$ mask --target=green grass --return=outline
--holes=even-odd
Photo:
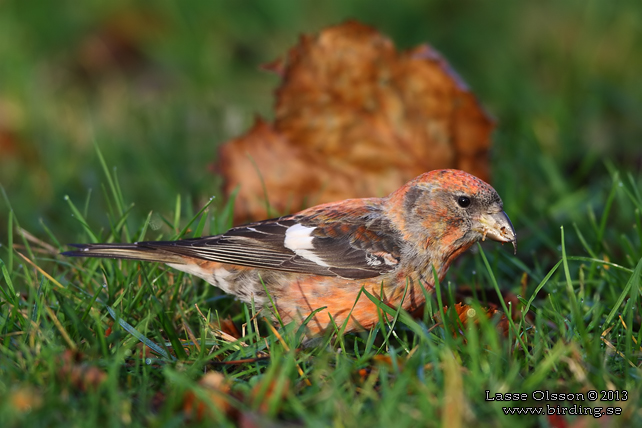
[[[466,423],[504,427],[516,423],[546,424],[544,417],[504,415],[501,402],[486,402],[487,393],[580,393],[609,390],[627,394],[627,401],[582,401],[577,405],[621,407],[623,414],[609,423],[639,424],[641,339],[639,304],[642,262],[639,233],[621,236],[635,243],[623,256],[624,263],[605,262],[602,258],[617,259],[608,249],[610,241],[581,239],[586,251],[571,256],[565,244],[572,231],[560,230],[558,261],[551,267],[529,266],[498,246],[484,245],[451,271],[448,282],[441,283],[422,320],[381,305],[393,321],[382,321],[374,331],[328,338],[315,346],[301,349],[301,330],[287,328],[280,333],[252,321],[253,311],[191,277],[154,264],[61,258],[46,244],[21,237],[18,222],[12,217],[14,250],[4,255],[0,266],[4,283],[0,302],[2,382],[0,392],[2,426],[83,424],[124,425],[163,425],[190,421],[195,424],[232,423],[240,417],[214,405],[201,421],[184,410],[187,391],[206,399],[209,393],[196,383],[206,370],[222,372],[232,391],[222,395],[243,418],[263,418],[314,425],[375,425],[414,426],[439,420],[449,424]],[[72,201],[70,207],[78,221],[79,241],[178,237],[190,224],[196,234],[213,234],[221,229],[217,211],[207,208],[190,219],[177,215],[157,231],[149,231],[149,220],[130,231],[124,221],[129,211],[114,177],[108,174],[111,229],[104,231],[92,230]],[[519,284],[522,271],[528,273],[528,283],[517,307],[503,305],[503,311],[514,315],[504,336],[498,329],[496,317],[463,324],[442,306],[456,303],[454,283],[467,283],[501,296],[501,284]],[[641,190],[635,182],[621,182],[615,178],[612,208],[626,211],[640,225]],[[237,326],[246,325],[246,335],[237,341],[223,338],[211,324],[230,315]],[[586,233],[601,237],[609,214],[606,210]],[[477,313],[482,313],[485,298],[468,302]],[[537,406],[560,403],[530,400],[522,405]],[[430,312],[441,312],[442,323],[435,324]],[[141,357],[141,343],[154,350]]]
[[[37,9],[17,0],[0,4],[0,130],[9,129],[19,139],[16,152],[0,152],[0,225],[0,426],[114,426],[235,425],[241,417],[254,422],[319,426],[515,426],[551,426],[544,416],[504,416],[502,402],[484,400],[488,393],[599,393],[597,401],[577,402],[583,406],[621,406],[624,415],[608,419],[607,425],[634,426],[642,424],[640,281],[642,268],[642,178],[640,174],[642,34],[639,2],[472,2],[408,1],[371,6],[366,2],[264,2],[224,3],[196,0],[180,7],[164,0],[144,9],[159,16],[165,29],[142,42],[146,65],[138,70],[113,69],[86,81],[71,72],[75,49],[105,15],[131,6],[93,1],[79,11],[75,4],[45,2]],[[492,242],[473,249],[456,261],[420,320],[393,311],[394,327],[384,321],[373,331],[330,338],[302,350],[299,330],[273,332],[254,311],[199,280],[156,264],[61,258],[69,242],[129,241],[215,234],[230,227],[230,204],[219,196],[219,179],[206,171],[218,144],[245,131],[256,112],[269,117],[276,78],[255,69],[280,54],[303,33],[350,17],[375,24],[404,48],[429,40],[448,58],[498,120],[492,160],[493,181],[518,232],[518,255]],[[506,336],[497,331],[498,317],[463,326],[451,310],[465,285],[473,289],[466,301],[478,314],[501,294],[515,293],[515,304],[500,303],[499,310],[513,314]],[[217,405],[198,382],[205,372],[222,373],[227,386],[218,388],[227,405]],[[229,316],[246,334],[237,344],[225,338],[212,326]],[[202,421],[185,410],[190,391],[209,406]],[[601,390],[628,391],[627,401],[600,402]],[[144,343],[156,351],[141,356]],[[546,406],[547,402],[529,400],[526,405]]]

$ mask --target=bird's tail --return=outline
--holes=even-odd
[[[125,259],[179,264],[183,264],[186,262],[184,257],[174,252],[168,251],[163,249],[163,242],[155,242],[153,246],[148,243],[143,242],[130,244],[123,243],[113,244],[69,244],[78,249],[61,253],[66,256],[79,257],[89,257],[104,258]]]

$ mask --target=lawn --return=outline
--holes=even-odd
[[[7,1],[0,4],[0,335],[0,425],[5,426],[429,426],[642,426],[642,319],[640,315],[642,268],[642,45],[642,7],[638,1],[606,2],[554,1],[529,2],[407,1],[374,5],[366,1],[313,3],[279,0],[271,2],[85,2],[82,8],[70,3]],[[221,193],[221,179],[209,171],[220,144],[248,130],[257,114],[270,119],[276,78],[258,69],[293,45],[301,33],[309,33],[352,17],[375,26],[404,49],[428,41],[448,59],[497,121],[491,159],[492,181],[518,234],[518,253],[489,241],[460,256],[419,317],[395,311],[373,331],[329,336],[311,346],[301,347],[302,330],[271,327],[255,310],[197,279],[157,264],[62,257],[68,243],[170,239],[220,233],[231,226],[231,204]],[[603,417],[506,414],[525,408],[601,413]],[[96,35],[112,41],[119,54],[101,56]],[[479,316],[490,308],[500,310],[494,317]]]

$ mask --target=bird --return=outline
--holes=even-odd
[[[319,336],[339,326],[345,332],[373,329],[385,313],[362,291],[366,291],[387,306],[411,312],[419,308],[435,287],[435,277],[441,282],[454,260],[476,242],[487,238],[502,243],[512,243],[516,255],[516,232],[503,207],[503,202],[493,187],[475,176],[460,170],[443,169],[423,173],[386,197],[350,199],[313,206],[293,214],[234,227],[219,235],[170,241],[152,241],[125,243],[70,244],[76,250],[64,252],[64,256],[112,258],[165,263],[170,267],[196,276],[243,301],[269,313],[273,320],[279,319],[285,324],[292,322],[302,323],[307,319],[307,336]]]

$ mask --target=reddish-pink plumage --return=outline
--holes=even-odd
[[[214,285],[246,302],[278,311],[283,322],[301,321],[316,309],[323,307],[307,325],[310,335],[321,334],[332,326],[330,317],[340,326],[347,321],[346,331],[371,328],[379,319],[380,309],[360,291],[365,290],[393,308],[401,306],[409,312],[417,308],[425,301],[424,290],[431,293],[434,282],[433,267],[439,279],[443,278],[452,261],[477,241],[487,237],[502,242],[516,243],[514,230],[502,207],[501,199],[490,185],[471,175],[459,170],[436,170],[419,176],[385,198],[353,199],[311,207],[296,214],[236,227],[221,235],[180,241],[146,242],[131,244],[80,244],[78,250],[64,253],[73,256],[123,258],[163,262],[175,268],[199,276]],[[270,308],[272,300],[276,307]]]

